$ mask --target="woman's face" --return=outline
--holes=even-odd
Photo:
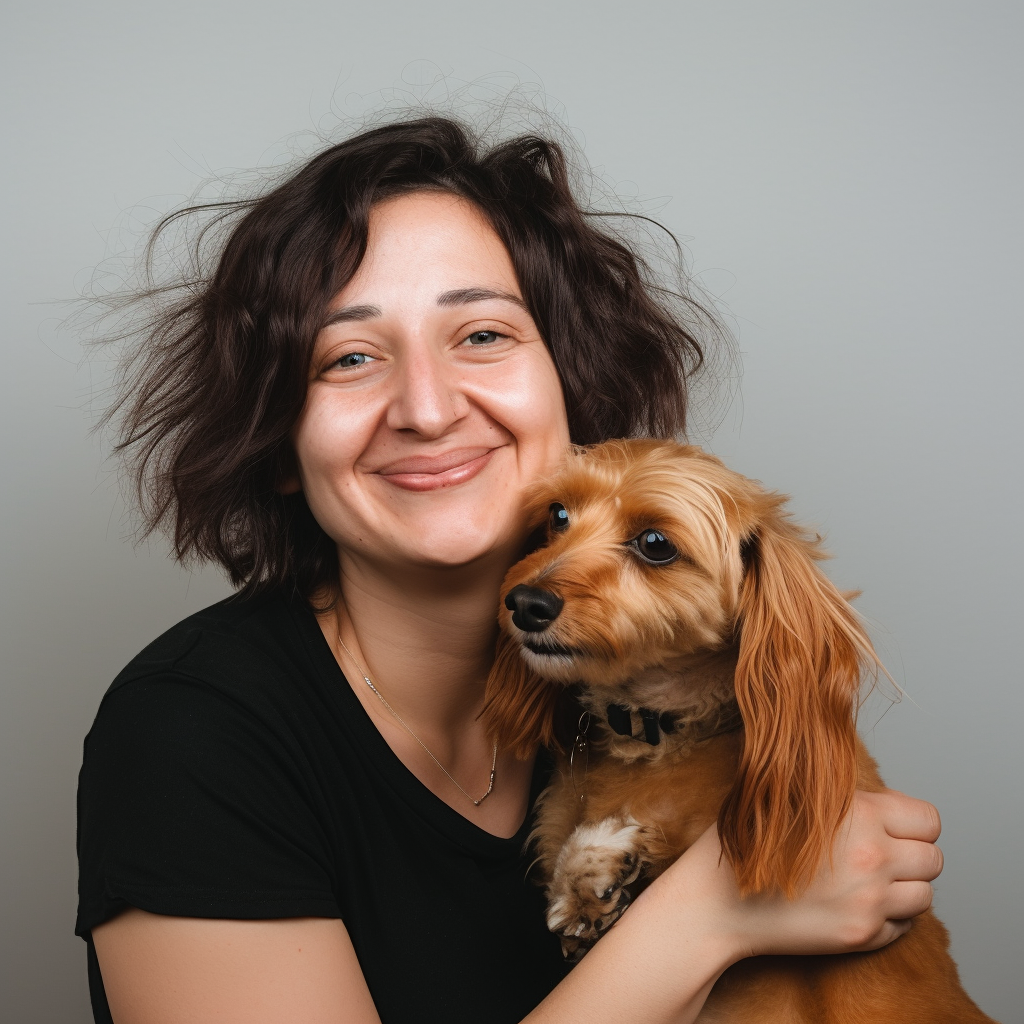
[[[523,301],[509,254],[483,214],[472,204],[445,193],[419,192],[380,203],[371,211],[367,253],[355,276],[331,301],[327,322],[316,342],[306,403],[292,434],[300,486],[317,521],[338,544],[341,554],[387,566],[450,567],[497,555],[510,563],[522,539],[521,500],[525,488],[557,467],[570,440],[557,370]]]

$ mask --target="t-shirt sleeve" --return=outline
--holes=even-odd
[[[82,936],[129,905],[157,914],[207,918],[262,919],[302,916],[341,917],[334,894],[329,844],[316,812],[316,796],[294,747],[282,739],[283,724],[261,706],[250,706],[198,679],[174,672],[162,672],[124,682],[107,693],[86,742],[79,784],[79,912],[76,932]]]

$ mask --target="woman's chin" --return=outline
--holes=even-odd
[[[464,531],[454,534],[449,530],[441,530],[435,534],[426,530],[415,532],[403,543],[395,545],[389,553],[389,561],[400,567],[415,567],[425,571],[435,569],[440,571],[472,566],[479,569],[481,563],[491,560],[502,561],[502,572],[513,562],[518,545],[514,540],[510,541],[508,534],[482,533]]]

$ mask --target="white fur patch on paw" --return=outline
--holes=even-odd
[[[559,852],[548,891],[549,903],[547,921],[550,931],[579,937],[585,933],[598,908],[595,903],[612,899],[637,877],[642,867],[642,861],[639,855],[641,826],[633,818],[611,817],[601,821],[578,826]]]

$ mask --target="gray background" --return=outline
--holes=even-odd
[[[874,699],[861,721],[890,784],[936,802],[944,816],[947,865],[936,895],[968,988],[985,1010],[1005,1022],[1024,1020],[1021,777],[1020,316],[1014,299],[1021,277],[1020,4],[992,2],[636,3],[324,2],[44,3],[7,10],[0,63],[4,80],[2,417],[2,866],[3,1018],[23,1023],[88,1020],[83,943],[75,937],[74,789],[82,739],[108,680],[140,647],[179,618],[227,593],[216,572],[190,575],[171,564],[159,540],[136,549],[102,440],[88,434],[108,370],[56,326],[68,310],[50,301],[70,297],[121,238],[113,227],[139,227],[192,191],[207,173],[268,163],[293,132],[337,124],[335,112],[360,112],[378,91],[450,76],[430,94],[497,72],[544,84],[605,178],[685,236],[694,273],[726,309],[739,336],[746,373],[711,446],[738,468],[794,495],[796,511],[828,532],[838,582],[859,588],[882,654],[908,696],[896,707]]]

